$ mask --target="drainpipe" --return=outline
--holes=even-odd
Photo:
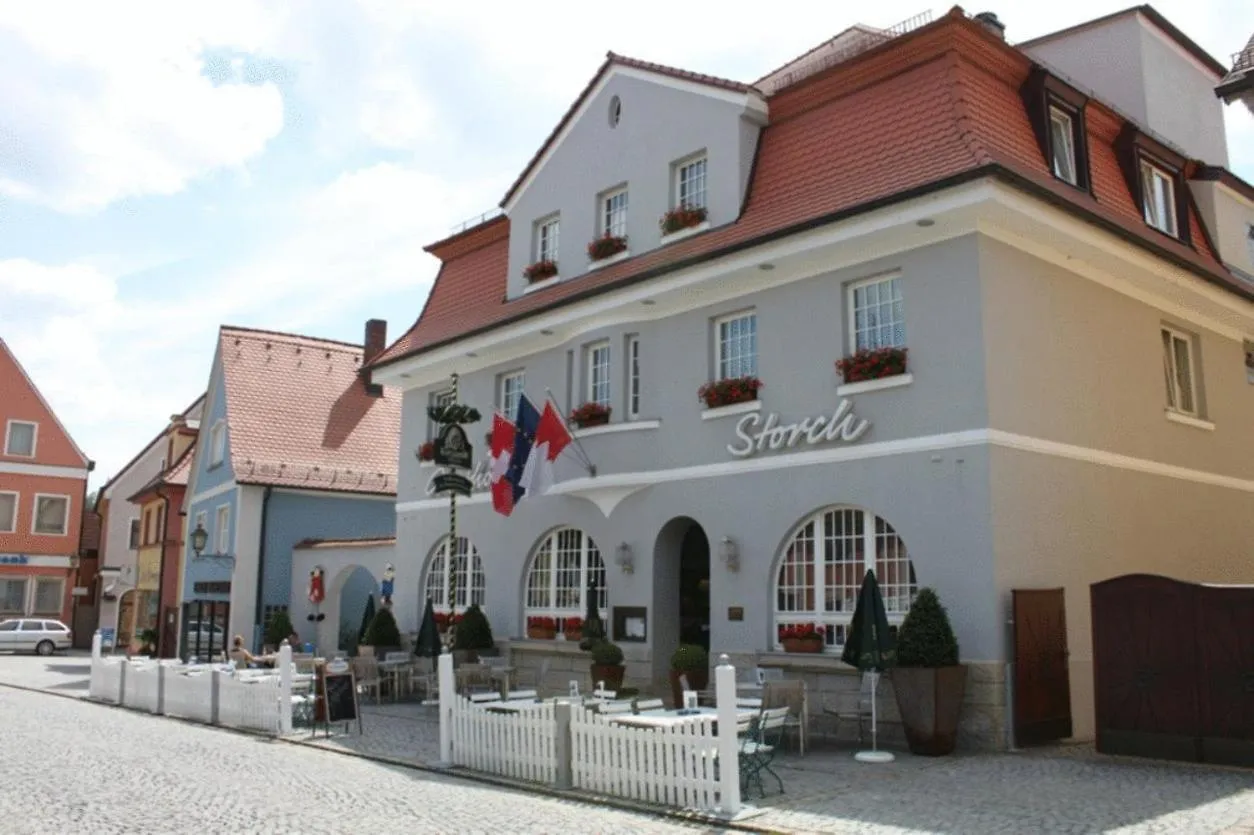
[[[266,547],[266,537],[268,521],[268,506],[272,493],[272,486],[265,486],[264,491],[261,513],[258,549],[258,575],[256,585],[255,608],[255,628],[260,633],[261,643],[264,644],[263,600],[263,583],[265,575]],[[260,650],[260,646],[255,646],[255,650]]]
[[[165,619],[164,590],[167,567],[167,546],[169,526],[170,502],[169,495],[159,486],[155,492],[163,502],[162,517],[162,528],[159,533],[161,551],[160,556],[158,590],[157,654],[158,658],[167,657],[168,648],[164,646],[164,637],[166,633],[164,626]]]

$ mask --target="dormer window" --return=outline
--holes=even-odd
[[[1176,199],[1173,175],[1148,160],[1142,159],[1140,163],[1140,177],[1142,206],[1145,219],[1150,226],[1175,238],[1178,234],[1178,227],[1176,213]]]
[[[1076,147],[1074,121],[1071,115],[1060,107],[1051,105],[1050,110],[1050,138],[1053,172],[1056,177],[1072,185],[1077,185],[1077,170],[1075,148]]]
[[[627,237],[627,231],[628,191],[625,187],[603,194],[601,202],[602,207],[600,235],[612,237]]]
[[[706,182],[707,160],[706,156],[702,156],[676,166],[676,207],[682,209],[706,209]]]
[[[1052,173],[1057,179],[1077,188],[1087,191],[1091,190],[1085,112],[1087,97],[1041,67],[1036,67],[1020,91],[1042,154]]]
[[[560,227],[558,217],[554,216],[537,223],[535,253],[537,262],[558,262],[558,248]]]

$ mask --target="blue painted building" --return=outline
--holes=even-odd
[[[256,650],[262,647],[265,623],[274,612],[292,606],[293,547],[304,540],[393,537],[395,529],[395,493],[400,406],[397,398],[370,384],[360,368],[386,345],[386,323],[373,319],[366,326],[366,346],[234,327],[222,327],[210,377],[202,429],[184,506],[189,532],[182,589],[184,655],[217,651],[238,633]],[[350,585],[345,610],[360,613],[370,586],[360,577]],[[198,539],[204,540],[199,554],[194,550]]]

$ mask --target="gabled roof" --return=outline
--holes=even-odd
[[[1096,101],[1089,103],[1093,196],[1054,179],[1035,138],[1019,90],[1032,68],[1031,60],[956,9],[939,20],[887,42],[785,88],[769,99],[771,122],[762,131],[746,205],[738,220],[536,292],[507,299],[509,219],[497,217],[429,248],[444,261],[418,321],[371,365],[376,367],[582,299],[975,178],[995,176],[1035,194],[1244,297],[1254,299],[1249,288],[1224,269],[1204,235],[1195,236],[1195,249],[1148,228],[1123,178],[1112,145],[1123,119]],[[1191,228],[1203,229],[1195,210],[1190,208]]]
[[[19,375],[25,382],[29,391],[52,420],[79,461],[80,465],[90,470],[94,467],[94,463],[84,454],[32,379],[14,353],[2,337],[0,337],[0,352],[7,356]],[[36,454],[39,458],[39,448],[37,443]],[[0,434],[4,429],[0,427]],[[4,449],[0,449],[1,455]]]
[[[377,397],[367,393],[360,374],[364,347],[338,341],[237,327],[223,326],[219,338],[231,461],[236,483],[372,494],[396,494],[401,394],[385,392]]]
[[[121,468],[97,491],[94,509],[98,510],[107,490],[119,479],[123,476],[160,441],[164,440],[169,428],[168,424],[158,433],[129,461]],[[207,395],[202,393],[178,415],[186,420],[199,407],[203,406]]]
[[[543,159],[597,88],[615,66],[619,66],[732,92],[746,94],[755,93],[754,88],[744,83],[622,56],[611,51],[607,53],[606,59],[528,163],[502,199],[500,205],[504,208],[520,189],[527,179],[542,163]]]
[[[157,475],[135,493],[126,500],[139,505],[140,500],[154,493],[162,487],[186,487],[197,444],[194,440],[172,465]]]

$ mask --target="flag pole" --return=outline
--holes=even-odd
[[[577,449],[582,457],[584,466],[591,477],[596,477],[597,469],[578,438],[573,431],[570,434],[574,445]],[[550,388],[546,387],[545,390],[548,401],[555,407],[559,414],[562,414],[562,410]]]

